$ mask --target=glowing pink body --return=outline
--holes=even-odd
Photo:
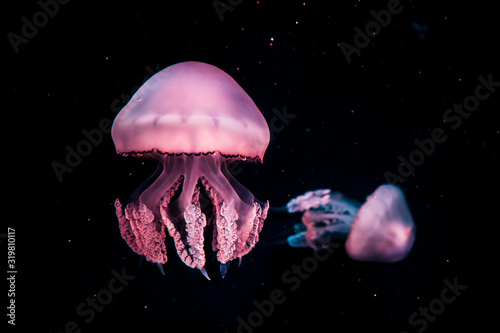
[[[396,262],[406,257],[410,251],[413,245],[415,237],[415,226],[403,193],[401,189],[393,185],[382,185],[376,189],[374,193],[368,197],[366,202],[362,205],[357,214],[346,242],[346,249],[349,256],[354,259],[363,261]]]
[[[141,152],[149,152],[156,149],[163,153],[204,153],[218,151],[227,156],[236,155],[248,158],[256,158],[262,160],[270,138],[269,128],[264,118],[252,100],[238,84],[226,73],[214,66],[197,62],[185,62],[170,66],[154,75],[139,89],[117,116],[113,124],[112,135],[118,153]]]
[[[146,189],[134,197],[124,208],[117,198],[115,205],[122,236],[134,251],[145,256],[148,261],[162,264],[167,261],[165,242],[165,228],[174,241],[178,254],[186,265],[199,269],[205,274],[204,232],[207,225],[214,224],[212,244],[224,275],[229,261],[247,254],[257,242],[269,205],[256,200],[251,193],[236,181],[227,170],[226,164],[234,159],[262,161],[270,136],[266,121],[251,99],[229,75],[214,66],[197,62],[185,62],[170,66],[151,77],[135,94],[113,122],[112,135],[118,154],[156,159],[160,162],[158,172],[142,186]],[[212,205],[200,203],[202,187],[210,200]]]

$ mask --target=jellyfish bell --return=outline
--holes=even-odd
[[[136,196],[124,207],[117,198],[115,205],[122,236],[134,251],[145,256],[148,261],[162,264],[167,261],[165,242],[165,229],[174,240],[177,252],[186,265],[199,269],[205,274],[204,230],[207,225],[214,224],[212,245],[224,275],[229,261],[244,256],[256,245],[269,207],[269,203],[261,203],[228,172],[227,163],[236,160],[262,161],[270,139],[270,133],[266,121],[253,101],[239,85],[226,73],[214,66],[198,62],[183,62],[168,67],[151,77],[132,97],[115,119],[112,128],[112,137],[118,154],[142,158],[151,158],[159,161],[159,169],[140,189]],[[206,191],[211,203],[210,212],[200,196],[201,191]]]
[[[378,187],[374,193],[368,197],[366,202],[362,205],[357,214],[346,242],[346,246],[347,254],[353,259],[361,261],[394,262],[404,259],[410,251],[413,245],[415,238],[415,226],[403,193],[401,189],[393,185],[383,185]]]
[[[136,92],[128,103],[115,118],[112,129],[112,136],[118,153],[127,154],[152,152],[155,148],[159,153],[179,154],[220,152],[226,156],[239,156],[244,159],[254,158],[262,161],[270,139],[270,133],[266,121],[253,101],[239,85],[226,73],[214,66],[199,62],[184,62],[170,66],[154,75]]]

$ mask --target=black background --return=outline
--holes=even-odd
[[[372,19],[369,11],[385,9],[388,1],[242,1],[220,19],[211,1],[74,1],[65,4],[15,53],[7,34],[21,34],[24,16],[31,22],[41,7],[35,0],[4,4],[4,83],[7,102],[2,110],[4,207],[1,229],[16,228],[16,325],[8,330],[34,329],[38,332],[62,332],[68,322],[74,321],[83,332],[237,332],[238,316],[246,320],[256,309],[254,302],[268,300],[273,289],[282,290],[285,299],[253,332],[299,331],[346,332],[418,332],[408,321],[409,316],[442,295],[444,278],[467,286],[466,290],[424,329],[428,332],[446,332],[469,326],[483,332],[494,316],[497,288],[496,264],[498,211],[499,91],[494,93],[455,130],[443,122],[443,112],[474,92],[480,75],[500,82],[497,11],[493,2],[401,1],[403,10],[348,64],[338,45],[343,41],[352,44],[355,26],[362,28]],[[417,240],[408,258],[394,265],[351,261],[341,246],[293,291],[282,279],[284,273],[313,254],[312,249],[292,249],[282,243],[301,216],[270,213],[255,249],[243,258],[242,267],[232,264],[224,280],[219,277],[215,261],[206,265],[212,281],[181,263],[168,239],[169,259],[163,276],[154,265],[140,261],[121,238],[113,205],[115,198],[128,196],[156,167],[140,160],[116,156],[109,132],[76,167],[59,181],[52,167],[54,161],[65,163],[67,145],[74,148],[85,138],[81,131],[96,129],[103,119],[114,119],[123,94],[128,97],[149,75],[170,65],[189,60],[211,63],[231,75],[253,99],[269,123],[275,115],[274,109],[297,115],[272,138],[262,165],[244,163],[237,179],[260,200],[269,200],[272,207],[282,206],[290,199],[311,189],[331,188],[361,201],[385,180],[384,172],[397,172],[399,154],[406,157],[416,149],[414,141],[428,138],[432,130],[441,126],[449,137],[400,185],[405,193],[417,226]],[[107,286],[115,269],[136,277],[87,324],[75,308]],[[6,258],[6,240],[2,237],[2,250]],[[3,305],[9,302],[4,290]]]

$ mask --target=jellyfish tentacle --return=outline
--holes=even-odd
[[[213,243],[213,249],[217,251],[217,257],[218,261],[224,264],[233,259],[233,254],[236,250],[239,236],[239,229],[241,224],[240,213],[241,210],[235,209],[235,206],[245,205],[240,199],[238,195],[225,176],[221,173],[222,158],[220,154],[215,154],[213,159],[203,159],[205,165],[203,165],[204,175],[200,179],[203,185],[207,191],[214,207],[215,223]]]
[[[286,206],[289,213],[304,211],[302,218],[302,224],[294,225],[297,233],[287,238],[288,244],[293,247],[310,247],[316,250],[323,248],[330,248],[335,240],[345,239],[350,231],[356,214],[361,204],[355,200],[347,198],[342,194],[338,192],[333,192],[329,189],[321,189],[307,192],[289,201]]]
[[[182,261],[187,265],[193,268],[203,269],[205,264],[204,239],[204,230],[207,224],[205,215],[201,210],[199,200],[199,188],[196,187],[197,179],[190,173],[183,176],[182,187],[182,192],[179,198],[175,202],[170,203],[171,199],[180,186],[181,182],[177,183],[175,189],[171,188],[165,195],[160,210],[161,217],[170,235],[173,239],[178,253]],[[190,201],[185,200],[188,193],[190,196]]]
[[[188,251],[193,262],[193,266],[200,269],[204,267],[205,263],[204,240],[204,230],[207,224],[205,214],[202,213],[199,201],[199,188],[195,188],[195,192],[191,204],[185,208],[184,214],[186,233],[186,239],[188,246],[189,244]]]
[[[179,186],[183,178],[166,173],[166,168],[147,190],[143,192],[139,198],[139,203],[132,202],[123,207],[118,198],[115,202],[115,208],[118,218],[121,235],[134,252],[144,256],[148,261],[160,264],[166,263],[168,258],[166,252],[165,240],[166,236],[163,224],[155,216],[153,210],[157,203],[161,198],[160,191],[164,192],[164,188],[158,184],[166,184],[169,189],[164,195],[169,197],[167,198],[168,202]],[[174,161],[169,165],[172,169],[178,162]],[[151,182],[149,178],[146,182]]]
[[[165,228],[173,239],[180,258],[188,266],[199,269],[203,275],[209,278],[204,268],[206,262],[204,247],[204,231],[209,221],[200,202],[200,187],[205,187],[213,204],[213,214],[209,215],[214,224],[214,232],[212,245],[222,266],[221,274],[225,275],[229,262],[246,254],[256,245],[270,204],[257,201],[249,191],[236,181],[227,170],[225,157],[217,152],[207,156],[191,155],[172,156],[161,173],[148,190],[140,196],[138,202],[129,203],[124,210],[118,199],[115,204],[122,236],[136,253],[143,255],[149,261],[162,264],[167,261],[165,242],[166,235]]]
[[[220,266],[220,273],[222,278],[225,278],[225,276],[229,267],[229,262],[225,263],[221,263]]]
[[[184,263],[192,268],[192,261],[182,239],[181,233],[177,230],[175,226],[172,222],[168,217],[165,210],[161,210],[162,218],[170,236],[174,239],[174,243],[179,256]]]
[[[122,206],[118,198],[115,202],[116,211],[119,221],[121,235],[133,250],[137,253],[145,256],[148,261],[164,264],[167,260],[165,241],[165,234],[163,226],[155,220],[154,214],[145,205],[141,205],[138,210],[134,203],[127,204],[124,215]]]
[[[206,268],[202,268],[200,269],[199,269],[202,274],[206,279],[210,281],[211,280],[206,270],[204,269]]]
[[[159,270],[162,274],[163,275],[165,275],[164,271],[163,266],[161,263],[157,263],[157,266]]]
[[[184,180],[182,184],[182,192],[178,200],[182,204],[186,206],[190,204],[194,200],[198,180],[199,176],[195,172],[198,163],[197,156],[181,156],[175,158],[181,159],[183,164],[181,169],[184,170]]]
[[[216,219],[216,228],[217,232],[214,236],[214,249],[218,250],[217,256],[219,261],[223,264],[246,254],[253,248],[258,240],[258,234],[262,228],[264,219],[267,215],[268,203],[262,205],[256,201],[252,194],[242,186],[228,173],[223,172],[225,166],[223,162],[218,168],[206,168],[206,170],[218,170],[217,174],[206,172],[201,179],[214,204]],[[233,186],[239,184],[238,194]],[[232,198],[229,202],[227,198]],[[248,204],[244,201],[251,202]]]
[[[238,214],[233,208],[233,204],[232,202],[228,204],[224,200],[218,209],[220,217],[216,223],[218,251],[217,254],[218,261],[223,264],[227,263],[232,257],[232,255],[236,247],[237,237],[237,226],[236,221],[238,218]]]
[[[237,256],[241,258],[241,257],[245,255],[255,246],[259,239],[259,235],[263,227],[264,221],[266,219],[269,206],[268,200],[265,205],[261,206],[258,202],[254,202],[254,212],[253,214],[254,218],[253,222],[253,226],[245,243],[241,251]],[[237,257],[232,258],[234,259]]]
[[[236,222],[238,215],[233,208],[233,203],[228,205],[214,188],[207,178],[208,177],[201,177],[200,180],[207,191],[214,207],[215,224],[212,244],[214,251],[217,251],[217,257],[218,261],[224,264],[232,258],[232,255],[236,247],[237,237],[237,230],[238,226]]]
[[[163,202],[165,201],[164,196],[168,196],[168,203],[180,185],[179,183],[185,178],[175,170],[183,169],[184,160],[180,157],[175,157],[171,159],[164,159],[160,162],[163,166],[163,170],[158,177],[146,190],[144,190],[140,196],[139,204],[145,204],[149,209],[153,209]]]
[[[332,193],[330,189],[317,189],[319,190],[309,191],[304,194],[297,197],[289,201],[286,206],[289,213],[301,211],[306,211],[315,208],[322,207],[328,204],[331,199],[331,195]]]
[[[141,241],[137,237],[134,231],[138,228],[135,228],[135,221],[131,221],[128,215],[126,210],[124,214],[122,205],[119,199],[115,199],[115,208],[116,212],[119,222],[120,232],[122,237],[133,251],[141,256],[143,254],[139,243],[137,243]]]
[[[135,243],[140,254],[144,254],[143,247],[142,238],[140,234],[138,226],[137,227],[138,222],[136,218],[136,214],[134,214],[135,206],[134,204],[130,203],[125,208],[125,217],[127,220],[130,226],[131,231],[134,237],[133,239]]]
[[[197,186],[198,176],[194,175],[195,165],[198,161],[196,156],[181,156],[175,158],[182,161],[185,174],[182,186],[182,192],[176,203],[178,209],[182,214],[184,219],[178,222],[179,227],[184,229],[180,233],[182,240],[182,245],[176,242],[176,249],[179,244],[181,251],[187,248],[188,257],[183,257],[189,262],[188,266],[202,270],[205,264],[204,239],[204,230],[207,224],[206,217],[201,210],[199,199],[199,189]]]
[[[143,251],[146,258],[149,261],[161,264],[167,262],[166,248],[165,243],[165,237],[166,237],[163,225],[156,220],[152,211],[143,204],[138,211],[136,209],[135,213],[141,222],[138,225],[139,231],[142,238],[143,247]]]
[[[235,210],[240,215],[240,219],[238,221],[239,229],[235,251],[233,253],[231,260],[241,257],[246,254],[254,247],[258,240],[269,208],[269,202],[262,203],[255,199],[252,193],[238,182],[229,172],[226,167],[225,163],[222,163],[220,170],[231,187],[236,192],[241,200],[238,200],[235,204]]]

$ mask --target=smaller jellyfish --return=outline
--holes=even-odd
[[[358,212],[354,221],[352,229],[347,238],[346,245],[347,254],[353,259],[361,261],[394,262],[404,259],[410,251],[413,245],[415,238],[415,226],[403,193],[401,189],[393,185],[382,185],[371,195],[367,199]]]
[[[315,250],[331,246],[331,242],[347,238],[346,249],[350,258],[361,261],[394,262],[404,259],[412,248],[415,237],[415,226],[403,193],[399,188],[393,185],[380,185],[373,194],[367,197],[367,201],[362,205],[357,201],[347,198],[340,193],[325,189],[308,192],[290,201],[286,206],[289,213],[304,211],[302,218],[303,225],[299,224],[294,227],[297,233],[286,239],[291,247],[311,247]]]

